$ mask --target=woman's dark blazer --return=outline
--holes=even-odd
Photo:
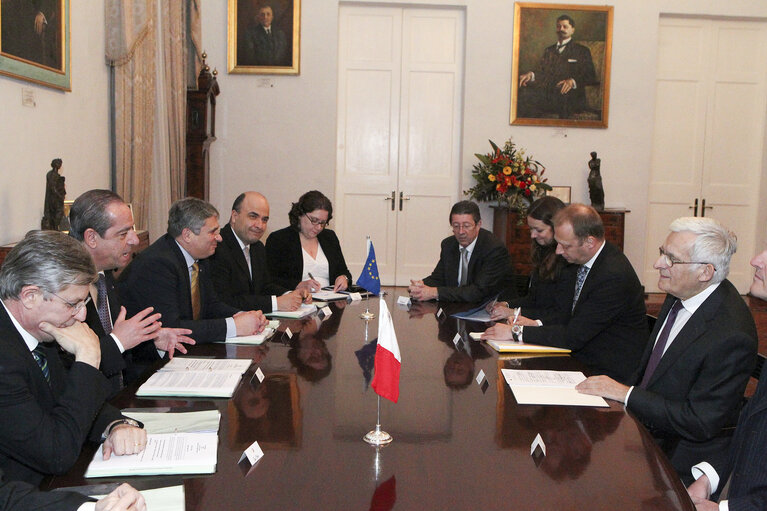
[[[279,284],[289,289],[293,289],[300,283],[303,272],[303,258],[298,229],[290,226],[271,233],[267,239],[266,245],[267,261],[272,278]],[[328,261],[329,267],[330,284],[332,285],[339,275],[346,275],[351,285],[351,275],[346,265],[337,236],[332,230],[324,229],[317,237],[320,245]]]

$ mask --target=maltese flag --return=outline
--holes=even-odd
[[[399,381],[401,362],[401,356],[390,313],[383,297],[381,297],[379,311],[378,341],[376,350],[374,366],[376,371],[371,385],[378,395],[396,403],[399,396]]]

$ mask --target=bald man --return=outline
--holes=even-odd
[[[219,297],[227,304],[245,310],[257,309],[267,313],[277,310],[286,311],[296,310],[304,300],[311,301],[310,295],[305,291],[289,290],[273,281],[267,269],[265,247],[260,240],[266,230],[270,212],[269,204],[264,195],[251,191],[240,194],[233,203],[230,221],[220,232],[223,242],[219,244],[214,254],[210,259],[212,267],[212,279]]]

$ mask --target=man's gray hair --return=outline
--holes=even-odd
[[[168,227],[167,233],[174,238],[179,237],[185,228],[190,229],[194,234],[199,235],[202,227],[207,219],[211,217],[220,217],[217,209],[209,203],[200,199],[192,197],[188,197],[174,202],[169,210]]]
[[[59,292],[69,286],[88,286],[97,280],[97,272],[90,255],[81,243],[61,232],[36,230],[28,232],[24,239],[9,252],[0,270],[0,299],[19,299],[23,287],[33,285],[50,294]]]
[[[689,256],[691,261],[697,261],[711,264],[716,268],[711,284],[723,281],[728,275],[732,255],[737,251],[737,238],[735,234],[720,222],[710,217],[681,217],[673,221],[669,226],[670,232],[691,232],[697,236],[690,250]]]

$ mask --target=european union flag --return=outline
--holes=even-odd
[[[367,258],[361,273],[356,283],[358,285],[374,295],[378,295],[380,292],[380,280],[376,260],[374,248],[371,240],[367,239]]]

